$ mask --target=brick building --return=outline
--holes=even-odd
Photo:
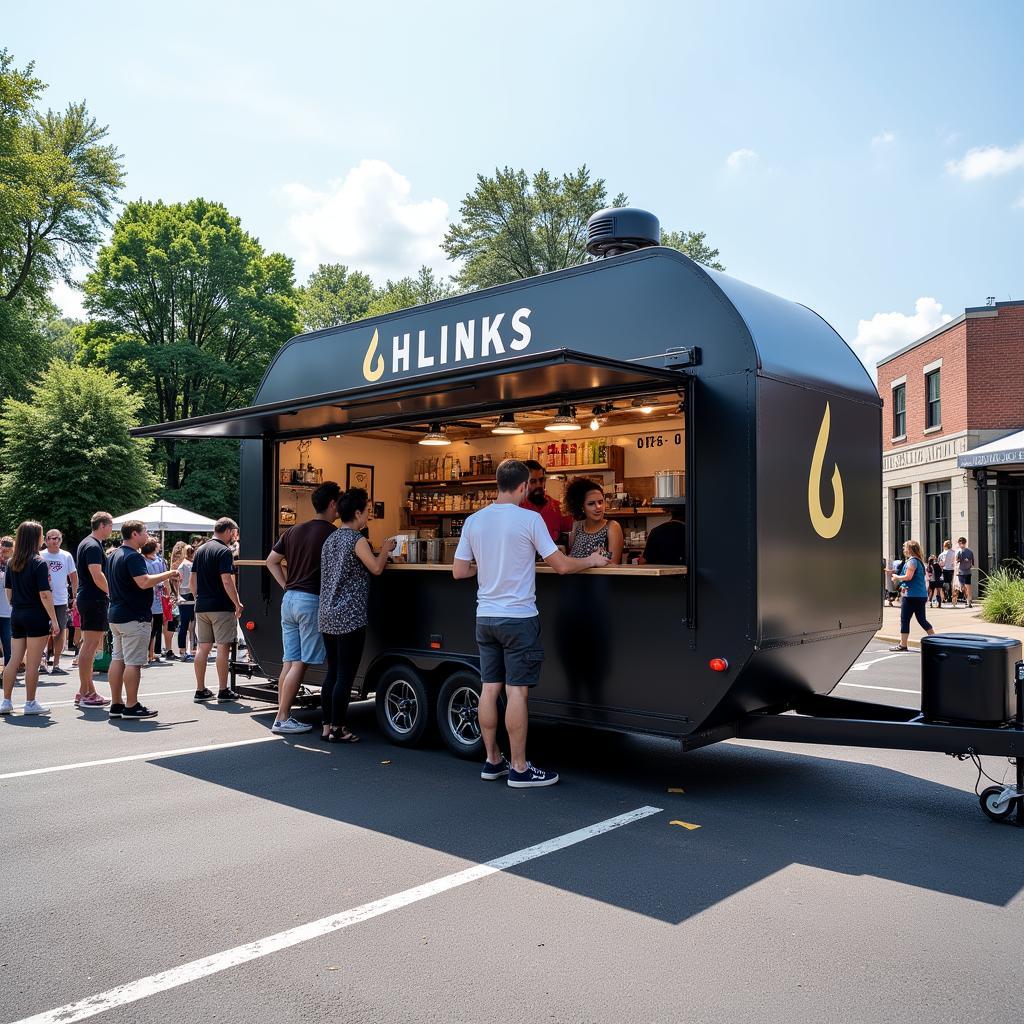
[[[894,557],[908,538],[920,539],[926,555],[939,551],[943,540],[966,536],[982,570],[989,570],[1009,558],[1024,558],[1024,300],[967,308],[962,315],[877,363],[878,390],[883,400],[883,554]]]

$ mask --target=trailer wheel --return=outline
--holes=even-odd
[[[391,742],[400,746],[414,746],[422,740],[430,725],[430,706],[429,691],[423,679],[415,669],[406,665],[395,665],[385,671],[376,683],[376,713],[379,726]]]
[[[438,729],[445,744],[452,753],[461,758],[478,760],[484,756],[484,746],[477,717],[481,687],[479,677],[474,673],[467,671],[456,671],[443,684],[438,695],[436,714]]]
[[[998,822],[1006,821],[1013,813],[1016,808],[1018,798],[1008,799],[1003,806],[997,803],[999,796],[1004,792],[1004,788],[1000,786],[989,786],[980,795],[980,803],[982,811],[991,819]]]

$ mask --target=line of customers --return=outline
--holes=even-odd
[[[238,524],[226,517],[215,522],[214,535],[194,553],[189,545],[176,546],[170,570],[164,564],[144,522],[131,520],[121,526],[121,544],[106,555],[103,547],[113,531],[113,518],[105,511],[93,514],[90,533],[79,545],[71,568],[64,563],[55,570],[61,536],[56,530],[46,536],[46,549],[41,553],[43,530],[37,521],[22,522],[14,538],[0,538],[1,612],[9,608],[8,630],[0,630],[4,645],[3,696],[0,715],[13,713],[13,692],[24,663],[26,695],[25,715],[47,715],[50,711],[36,700],[41,661],[48,641],[60,638],[63,629],[59,607],[68,603],[68,582],[77,586],[70,602],[75,603],[83,635],[78,660],[79,686],[74,705],[84,710],[107,707],[109,718],[148,719],[157,715],[138,700],[142,666],[154,663],[154,650],[168,621],[167,604],[172,587],[179,607],[178,644],[184,654],[187,635],[194,619],[197,643],[194,667],[197,703],[238,699],[228,683],[230,651],[243,607],[235,587],[232,545],[237,542]],[[94,658],[108,630],[113,638],[109,679],[111,698],[97,693],[93,678]],[[216,694],[205,687],[206,667],[215,642],[218,646],[216,660],[219,688]],[[55,667],[59,667],[60,643],[55,645]]]

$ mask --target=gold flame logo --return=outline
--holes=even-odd
[[[378,351],[378,331],[376,328],[363,360],[363,373],[366,380],[370,382],[375,382],[380,379],[384,372],[385,365],[383,356]]]
[[[830,539],[836,536],[842,527],[844,512],[844,494],[841,474],[838,465],[835,463],[831,481],[834,499],[834,505],[832,513],[826,516],[821,507],[820,493],[823,467],[830,431],[830,408],[827,402],[812,457],[808,482],[808,509],[811,522],[816,533],[824,539]]]

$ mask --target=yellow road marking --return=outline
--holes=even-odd
[[[677,820],[672,820],[669,825],[679,826],[689,830],[695,830],[701,828],[702,826]]]

